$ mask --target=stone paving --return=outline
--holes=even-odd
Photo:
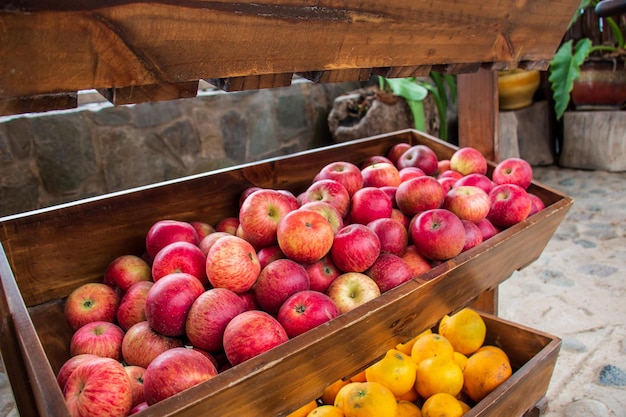
[[[573,197],[576,201],[539,259],[523,270],[514,273],[499,289],[499,316],[561,337],[563,343],[547,395],[548,409],[543,417],[626,417],[626,285],[626,206],[626,173],[610,173],[599,171],[584,171],[546,167],[535,167],[535,179]],[[15,417],[19,415],[14,407],[6,376],[0,367],[0,417]]]

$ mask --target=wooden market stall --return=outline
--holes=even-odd
[[[545,69],[561,40],[579,0],[439,0],[410,2],[402,0],[348,2],[344,0],[203,1],[65,0],[4,0],[0,12],[0,116],[75,107],[79,90],[97,89],[115,105],[194,97],[201,79],[228,91],[288,86],[295,74],[319,82],[367,80],[372,73],[392,78],[425,75],[431,70],[459,74],[459,145],[476,147],[493,161],[497,153],[497,69],[524,67]],[[156,217],[177,216],[191,218],[194,208],[215,217],[233,209],[227,202],[210,209],[180,203],[201,195],[227,201],[250,184],[300,188],[321,162],[340,156],[355,161],[401,140],[434,146],[441,158],[453,152],[446,144],[416,132],[403,132],[371,141],[270,161],[221,173],[193,178],[3,219],[0,234],[4,251],[0,260],[2,352],[17,402],[23,415],[67,416],[54,375],[66,351],[67,328],[47,324],[60,317],[61,301],[77,283],[99,280],[99,273],[115,253],[138,248],[140,232]],[[345,315],[333,325],[280,348],[267,362],[250,361],[202,389],[196,389],[158,409],[158,415],[196,415],[201,411],[221,409],[216,415],[255,415],[253,406],[283,414],[303,400],[287,396],[296,385],[288,379],[300,372],[310,372],[313,383],[302,395],[318,393],[324,385],[381,355],[384,346],[366,347],[350,360],[316,369],[308,360],[333,358],[328,351],[342,335],[363,343],[374,331],[382,343],[397,343],[409,334],[426,328],[447,312],[480,298],[481,309],[496,313],[495,288],[515,270],[536,259],[569,208],[572,200],[558,192],[534,185],[549,207],[542,215],[510,231],[479,250],[439,267],[426,287],[418,281],[378,300],[366,316]],[[272,399],[260,398],[259,384],[269,384],[278,374],[283,378]],[[556,353],[548,337],[532,337],[536,353],[549,344],[552,348],[541,360],[554,360]],[[525,396],[536,381],[530,379],[503,397]],[[426,300],[427,309],[418,315],[407,313],[416,300]],[[497,415],[509,406],[501,404],[476,415]],[[84,233],[92,233],[89,244],[76,248]],[[541,371],[543,383],[552,371],[549,367]],[[246,408],[232,398],[246,398]],[[475,280],[478,273],[485,275],[484,282]],[[169,203],[155,209],[156,202]],[[32,258],[42,252],[45,259]],[[70,261],[76,270],[67,271]]]

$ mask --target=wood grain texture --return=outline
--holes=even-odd
[[[196,97],[198,89],[199,81],[189,81],[187,82],[150,85],[142,85],[130,87],[99,89],[100,94],[115,105],[133,104],[145,102],[151,102]]]
[[[411,130],[407,130],[186,178],[0,219],[0,239],[7,257],[0,260],[2,298],[18,293],[22,298],[7,304],[10,314],[20,318],[14,323],[18,347],[4,343],[1,348],[25,368],[33,370],[28,380],[22,375],[13,375],[17,387],[33,387],[17,403],[35,400],[41,416],[65,414],[45,411],[62,401],[61,393],[49,380],[68,357],[67,346],[71,333],[63,321],[62,302],[69,292],[82,283],[101,281],[103,271],[111,260],[122,254],[143,254],[146,231],[158,219],[203,220],[213,224],[225,216],[236,214],[239,194],[250,185],[287,189],[297,193],[305,189],[316,172],[329,162],[339,160],[359,162],[372,155],[386,153],[394,143],[427,144],[441,158],[448,157],[457,149],[433,137]],[[330,382],[355,373],[383,355],[387,349],[434,325],[445,314],[469,304],[485,291],[495,288],[515,270],[538,258],[572,204],[568,197],[533,182],[530,189],[544,199],[546,209],[453,259],[439,265],[415,280],[393,289],[367,304],[266,353],[229,370],[209,381],[154,406],[149,415],[188,417],[206,414],[237,417],[265,415],[282,416],[318,396]],[[520,346],[525,336],[516,334],[514,355],[528,354],[530,348]],[[307,384],[302,384],[302,375],[307,375]],[[529,395],[521,401],[520,406],[533,396]],[[519,366],[530,357],[515,362]]]
[[[472,0],[463,2],[440,0],[429,2],[407,2],[402,0],[350,2],[346,0],[304,1],[287,0],[239,1],[166,0],[143,2],[132,0],[77,1],[24,0],[19,2],[3,2],[0,11],[0,99],[80,90],[125,87],[149,84],[167,84],[198,80],[272,74],[386,67],[405,67],[454,63],[461,65],[494,62],[541,61],[550,59],[560,42],[578,2],[574,0],[526,0],[517,2]]]

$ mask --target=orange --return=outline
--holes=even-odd
[[[463,414],[463,408],[457,399],[452,395],[444,393],[439,393],[432,396],[425,401],[421,409],[422,417],[461,417]]]
[[[416,373],[416,366],[411,357],[395,349],[389,349],[382,359],[373,364],[365,370],[366,380],[372,382],[378,382],[390,389],[394,396],[405,394],[412,389],[415,383]]]
[[[439,325],[438,333],[447,338],[453,346],[454,350],[467,355],[471,354],[478,350],[483,344],[486,336],[486,326],[481,316],[474,310],[469,308],[465,308],[452,315],[447,315],[442,318]]]
[[[349,381],[340,379],[336,381],[324,389],[323,393],[320,397],[321,403],[326,404],[333,405],[335,400],[336,395],[341,388],[349,383]]]
[[[332,405],[321,405],[310,412],[306,417],[343,417],[345,416],[342,410]]]
[[[289,414],[288,413],[287,417],[306,417],[310,412],[316,408],[317,408],[317,401],[313,400]]]
[[[467,356],[459,352],[455,351],[453,355],[453,359],[461,369],[462,370],[464,369],[467,362],[468,358]]]
[[[412,402],[406,401],[398,401],[397,408],[396,417],[422,417],[421,411],[417,405]]]
[[[376,382],[358,382],[349,384],[343,387],[338,394],[335,405],[343,411],[346,417],[395,417],[397,409],[397,403],[395,398],[391,391],[383,385]],[[343,394],[341,390],[347,390]]]
[[[415,389],[422,397],[426,399],[437,393],[446,393],[455,396],[460,393],[463,386],[463,373],[458,364],[451,359],[439,357],[431,357],[420,362],[417,366]]]
[[[407,393],[400,395],[396,395],[396,400],[398,401],[402,401],[417,402],[420,398],[415,388],[415,386],[413,386]]]
[[[436,333],[433,333],[424,335],[416,340],[412,348],[411,356],[417,365],[423,360],[430,357],[437,356],[450,359],[453,359],[454,350],[450,342],[443,336]]]
[[[478,402],[496,388],[512,374],[512,369],[507,356],[497,351],[491,350],[483,350],[473,354],[469,357],[463,372],[464,379],[463,392],[474,401]]]
[[[365,370],[363,370],[349,378],[349,381],[352,382],[365,382],[366,380]]]
[[[426,334],[430,334],[432,333],[431,329],[426,329],[426,330],[409,340],[407,342],[398,344],[395,348],[400,351],[406,354],[407,355],[411,355],[411,350],[413,346],[413,345],[418,338]]]
[[[463,411],[463,415],[464,414],[471,410],[471,407],[466,403],[460,400],[459,399],[459,403],[461,406]]]
[[[506,353],[502,348],[492,345],[484,345],[480,347],[477,352],[479,351],[483,351],[487,350],[499,353],[503,355],[508,359],[508,355]]]

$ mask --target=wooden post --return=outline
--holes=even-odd
[[[479,150],[488,160],[498,161],[498,120],[499,116],[498,105],[497,76],[496,72],[481,68],[476,73],[462,74],[457,75],[458,101],[459,138],[459,147],[473,147]],[[477,309],[497,316],[498,297],[497,288],[482,293],[472,306]]]
[[[496,72],[481,68],[476,73],[462,74],[457,75],[458,93],[459,146],[463,147],[468,146],[474,147],[483,153],[488,160],[498,161],[498,119],[499,115],[498,106],[497,76]]]

